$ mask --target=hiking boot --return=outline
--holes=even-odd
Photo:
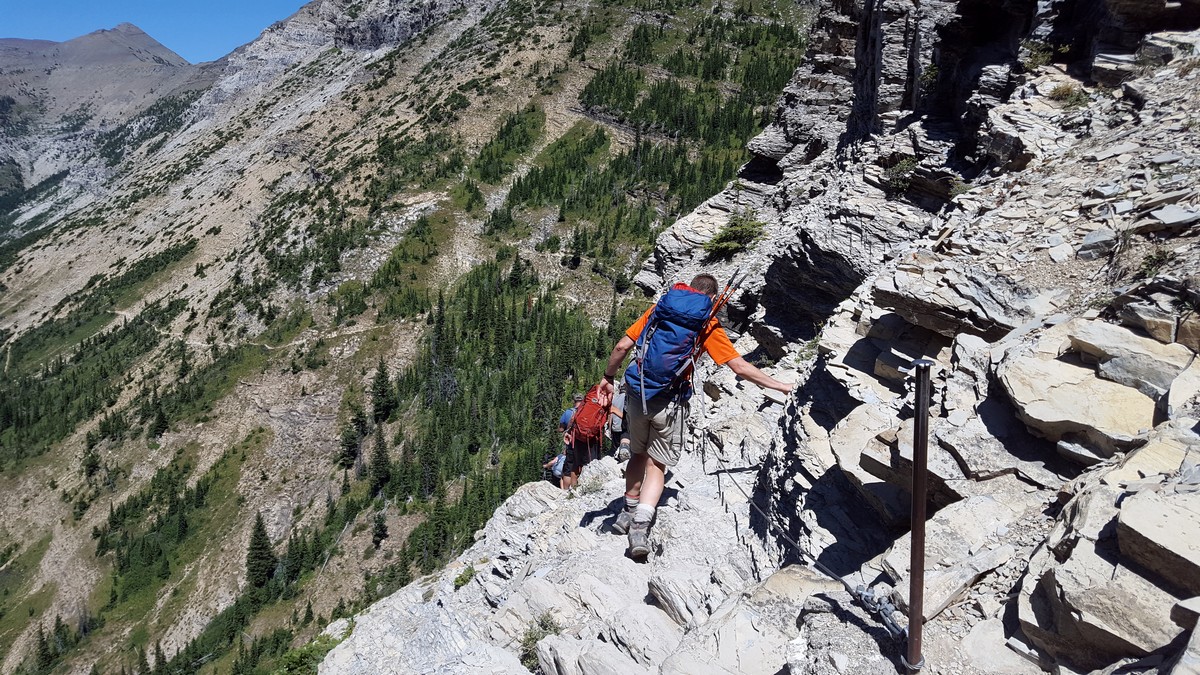
[[[619,534],[626,534],[633,520],[634,509],[623,508],[618,514],[615,521],[612,526],[612,529]]]
[[[649,522],[640,522],[634,521],[630,526],[628,531],[629,549],[629,554],[631,558],[641,561],[646,559],[650,552],[650,545],[648,536],[650,527]]]

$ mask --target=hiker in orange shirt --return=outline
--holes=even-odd
[[[625,370],[626,406],[626,426],[630,439],[631,458],[626,469],[625,508],[619,513],[613,528],[619,533],[629,532],[629,556],[640,561],[649,554],[649,528],[664,487],[666,467],[675,465],[680,457],[691,389],[691,371],[703,351],[718,365],[726,365],[737,375],[762,387],[788,393],[794,385],[774,379],[739,356],[715,315],[729,293],[718,294],[717,281],[709,274],[699,274],[687,285],[678,283],[629,328],[611,352],[600,388],[611,396],[617,371],[630,351],[637,347],[637,356]]]

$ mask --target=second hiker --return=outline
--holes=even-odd
[[[608,428],[613,456],[619,462],[627,460],[629,456],[629,447],[630,443],[629,436],[624,427],[625,411],[625,395],[623,383],[618,383],[609,410]]]
[[[626,488],[623,507],[613,527],[619,532],[628,533],[630,557],[641,560],[649,554],[649,529],[664,488],[666,468],[678,463],[683,445],[684,421],[688,415],[691,393],[691,372],[702,351],[710,356],[716,364],[728,366],[736,375],[759,386],[787,393],[794,385],[774,379],[740,356],[716,318],[718,286],[714,276],[700,273],[688,284],[677,284],[627,330],[610,354],[599,389],[611,395],[618,370],[631,350],[637,347],[637,356],[625,370],[624,381],[626,394],[624,428],[630,439],[631,458],[626,469]]]
[[[578,478],[579,473],[586,461],[582,458],[576,456],[576,452],[572,429],[572,423],[576,414],[584,399],[584,395],[576,392],[573,397],[573,405],[565,410],[560,417],[559,424],[559,430],[562,434],[563,446],[563,453],[566,457],[559,486],[564,490],[568,490],[573,487]]]

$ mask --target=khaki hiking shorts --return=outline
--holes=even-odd
[[[658,402],[652,400],[647,403],[647,414],[643,414],[641,398],[637,400],[630,400],[627,406],[627,430],[630,440],[630,451],[634,454],[647,453],[649,457],[666,466],[675,466],[679,461],[683,447],[684,425],[689,413],[688,403],[676,403],[672,401]]]

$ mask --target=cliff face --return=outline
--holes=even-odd
[[[704,268],[724,277],[741,267],[751,278],[728,311],[739,349],[802,383],[782,410],[724,371],[706,372],[702,410],[693,423],[693,453],[682,463],[655,532],[657,554],[643,567],[620,557],[623,541],[607,531],[622,484],[611,462],[585,471],[583,495],[570,500],[542,485],[529,485],[507,503],[452,569],[421,581],[356,618],[351,634],[322,665],[322,672],[385,672],[392,661],[451,672],[524,672],[512,657],[523,648],[545,673],[640,672],[891,672],[898,648],[842,589],[799,567],[813,557],[847,580],[906,603],[908,484],[912,453],[911,359],[935,359],[926,591],[926,660],[936,672],[1034,672],[1057,665],[1085,671],[1131,665],[1137,672],[1193,672],[1198,657],[1190,605],[1200,560],[1186,543],[1199,523],[1198,297],[1200,132],[1192,121],[1200,88],[1194,3],[1051,2],[834,2],[820,4],[806,60],[783,93],[773,123],[748,146],[756,155],[733,185],[669,228],[636,280],[648,292]],[[710,261],[700,249],[735,213],[764,221],[766,237],[729,263]],[[538,617],[553,617],[560,634],[536,641]],[[408,647],[399,636],[418,625],[422,636]],[[742,485],[761,512],[729,487]]]

